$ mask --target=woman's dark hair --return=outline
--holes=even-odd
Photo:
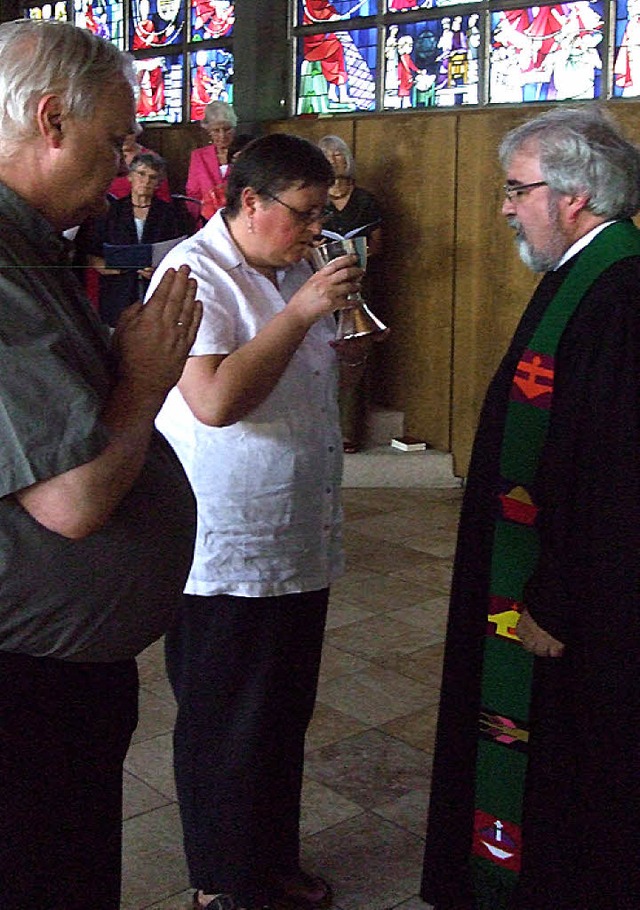
[[[130,172],[135,171],[141,166],[145,166],[150,168],[160,174],[166,173],[166,163],[163,157],[152,151],[148,150],[136,154],[131,160],[128,170]]]
[[[226,212],[231,216],[239,214],[242,190],[250,186],[258,193],[268,197],[278,194],[291,187],[323,186],[327,188],[334,182],[333,169],[319,148],[311,142],[291,134],[277,133],[255,139],[243,148],[230,170],[226,195]]]

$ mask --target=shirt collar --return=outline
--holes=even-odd
[[[613,220],[608,220],[598,225],[580,238],[566,251],[552,271],[560,269],[565,263],[588,245],[600,232],[613,223]]]

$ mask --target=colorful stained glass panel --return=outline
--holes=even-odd
[[[85,28],[96,34],[117,45],[120,49],[124,49],[124,21],[123,0],[74,0],[74,24],[81,28]]]
[[[136,116],[140,121],[152,122],[159,121],[171,123],[182,122],[183,55],[163,56],[134,61],[138,85],[138,92]]]
[[[191,14],[191,40],[196,41],[228,37],[232,35],[235,21],[235,4],[226,0],[190,0]]]
[[[491,44],[489,78],[489,102],[494,103],[509,103],[594,99],[600,95],[604,18],[603,3],[582,0],[574,3],[497,12],[491,14]]]
[[[206,50],[202,49],[190,54],[190,121],[196,121],[201,120],[204,114],[204,107],[211,101],[220,100],[233,105],[233,86],[234,64],[233,54],[228,50],[219,48]]]
[[[344,20],[377,14],[377,0],[326,0],[298,0],[298,25],[311,25],[343,19]]]
[[[473,104],[478,103],[478,66],[481,38],[478,14],[474,13],[465,16],[457,16],[402,25],[390,25],[386,31],[384,88],[383,109],[396,109]]]
[[[184,21],[184,5],[183,0],[131,0],[130,27],[130,49],[135,51],[160,46],[173,44],[181,40]]]
[[[304,36],[298,43],[298,89],[297,114],[369,111],[375,109],[376,29],[357,29],[352,31],[343,31]]]
[[[640,0],[618,0],[616,7],[615,40],[613,75],[613,92],[614,96],[632,97],[640,95]]]

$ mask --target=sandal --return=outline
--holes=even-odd
[[[283,875],[272,875],[269,887],[269,896],[276,904],[278,910],[320,910],[330,907],[333,901],[333,892],[330,884],[320,876],[310,874],[301,870],[289,876]]]
[[[360,446],[356,442],[349,440],[345,439],[343,442],[343,450],[345,454],[355,454],[360,451]]]

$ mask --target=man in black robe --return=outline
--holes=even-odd
[[[585,109],[550,111],[507,134],[500,151],[507,178],[503,213],[515,231],[522,259],[535,271],[545,272],[488,391],[476,437],[461,520],[452,592],[421,895],[438,910],[634,910],[640,907],[640,867],[637,852],[640,811],[640,535],[640,234],[629,220],[640,208],[640,154],[599,111]],[[549,378],[546,426],[532,457],[530,489],[519,488],[510,505],[536,538],[534,549],[499,549],[499,524],[506,528],[504,480],[508,444],[523,431],[512,406],[532,364]],[[487,628],[500,629],[501,618],[507,641],[524,673],[527,660],[531,665],[529,717],[511,717],[487,701],[500,698],[499,664],[486,644]],[[549,361],[531,354],[532,340],[571,284],[575,297]],[[497,615],[492,587],[503,563],[524,572],[523,598],[504,602],[504,616]],[[523,762],[518,818],[483,810],[478,794],[490,792],[495,806],[506,806],[510,769],[519,755]],[[513,459],[509,467],[517,473],[524,466]]]

